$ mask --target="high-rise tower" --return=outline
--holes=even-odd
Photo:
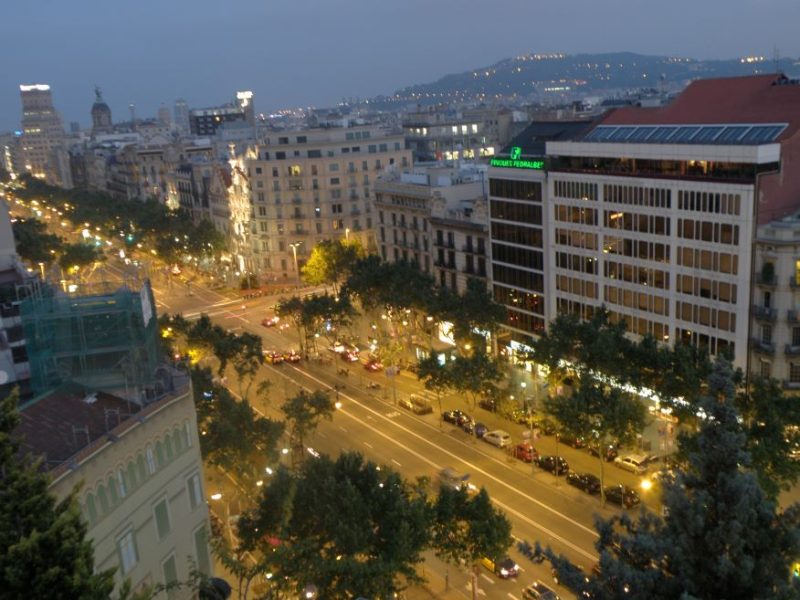
[[[72,187],[68,158],[64,144],[64,131],[61,118],[54,108],[50,86],[45,84],[20,85],[23,114],[22,118],[24,167],[27,172],[52,184],[67,188]]]

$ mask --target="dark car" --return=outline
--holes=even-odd
[[[612,462],[618,455],[618,451],[616,445],[612,444],[606,445],[603,457],[605,461]],[[592,443],[588,445],[588,449],[591,455],[597,457],[601,454],[597,443]]]
[[[417,415],[429,414],[433,412],[433,409],[429,403],[424,399],[412,393],[408,398],[402,398],[398,401],[398,405],[412,412]]]
[[[561,565],[561,572],[553,568],[551,571],[554,582],[558,585],[562,585],[570,590],[579,598],[592,598],[592,594],[588,590],[590,583],[589,579],[584,572],[581,566],[568,562]]]
[[[578,449],[582,448],[586,446],[586,441],[582,436],[578,436],[566,433],[560,433],[556,435],[559,441],[559,442],[572,447]]]
[[[614,486],[609,486],[604,489],[605,499],[610,503],[627,508],[631,508],[641,503],[639,495],[635,490],[627,486],[621,485],[616,485]]]
[[[594,475],[586,473],[569,472],[566,478],[567,483],[589,494],[599,494],[601,485],[599,478]]]
[[[556,424],[552,421],[548,419],[543,419],[538,421],[535,426],[539,429],[542,434],[550,436],[556,434],[557,430]]]
[[[524,462],[529,463],[533,462],[538,457],[538,453],[533,446],[533,445],[528,442],[522,442],[515,445],[512,450],[512,455],[516,458]]]
[[[569,466],[567,462],[563,457],[550,455],[539,456],[536,462],[539,467],[558,476],[563,475],[569,471]]]
[[[365,370],[372,372],[378,372],[383,369],[383,365],[378,360],[374,358],[370,358],[364,365]]]
[[[272,327],[276,326],[279,322],[280,318],[277,316],[273,316],[271,317],[265,318],[261,321],[261,325],[265,327]]]
[[[499,577],[504,579],[517,577],[520,571],[519,567],[514,560],[508,557],[496,561],[487,557],[483,557],[480,562],[489,570]]]
[[[442,412],[442,417],[444,421],[452,424],[459,425],[462,417],[468,416],[463,411],[455,409],[457,410],[447,410]]]
[[[493,399],[489,398],[483,398],[478,402],[478,406],[483,409],[492,412],[497,412],[497,401]]]
[[[469,434],[474,434],[476,437],[481,438],[486,434],[488,430],[487,426],[480,422],[477,422],[467,415],[465,415],[466,418],[462,420],[459,425],[463,431]]]
[[[560,598],[554,590],[542,582],[537,580],[525,588],[522,593],[523,600],[560,600]]]

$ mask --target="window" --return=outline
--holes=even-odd
[[[761,339],[762,343],[767,344],[772,344],[772,325],[766,325],[762,325],[761,332]]]
[[[190,509],[194,510],[195,509],[202,504],[203,498],[201,483],[199,474],[195,473],[186,480],[187,491],[189,500]]]
[[[117,473],[117,477],[119,496],[121,498],[125,498],[127,495],[127,487],[125,479],[125,475],[124,471],[120,468]]]
[[[155,457],[153,453],[152,447],[148,446],[146,449],[146,454],[148,473],[152,475],[156,470],[156,466]]]
[[[195,557],[198,570],[203,573],[208,574],[210,573],[210,564],[208,552],[207,534],[204,526],[195,531],[194,535],[195,551],[196,556]]]
[[[334,177],[330,178],[330,185],[340,185],[340,179],[337,177]]]
[[[330,163],[328,167],[329,172],[338,172],[339,170],[339,164],[337,163]]]
[[[159,540],[163,540],[169,533],[171,529],[167,502],[166,498],[154,506],[154,514],[157,532]]]
[[[289,138],[287,137],[279,137],[278,139],[278,143],[284,145],[289,143]]]
[[[117,540],[117,547],[120,559],[121,570],[123,575],[129,574],[138,563],[138,555],[133,531],[129,531]]]
[[[764,360],[760,360],[760,373],[761,377],[767,378],[771,377],[771,362]]]
[[[790,363],[789,370],[789,381],[792,383],[800,383],[800,363]]]
[[[186,447],[188,448],[192,447],[192,435],[190,427],[190,425],[187,421],[184,425],[184,431],[185,435]]]
[[[792,346],[800,346],[800,327],[793,327],[792,330]]]
[[[164,579],[163,584],[167,586],[178,581],[176,563],[174,554],[168,557],[162,564],[162,568]],[[167,593],[168,598],[172,598],[176,596],[177,589],[173,587],[168,590]]]

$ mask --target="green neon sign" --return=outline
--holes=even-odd
[[[528,169],[543,170],[544,168],[544,160],[531,160],[508,158],[509,159],[499,158],[492,158],[490,161],[490,166],[504,168]],[[512,150],[512,158],[513,156],[513,149]]]
[[[522,152],[521,147],[512,147],[510,154],[510,159],[513,160],[520,160],[522,155]]]

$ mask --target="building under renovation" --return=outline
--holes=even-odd
[[[143,405],[166,392],[168,377],[159,378],[158,328],[153,296],[149,281],[129,281],[113,290],[108,282],[83,294],[67,293],[37,281],[27,286],[19,305],[19,309],[30,368],[30,386],[34,396],[68,383],[76,383],[90,390],[101,390]]]

